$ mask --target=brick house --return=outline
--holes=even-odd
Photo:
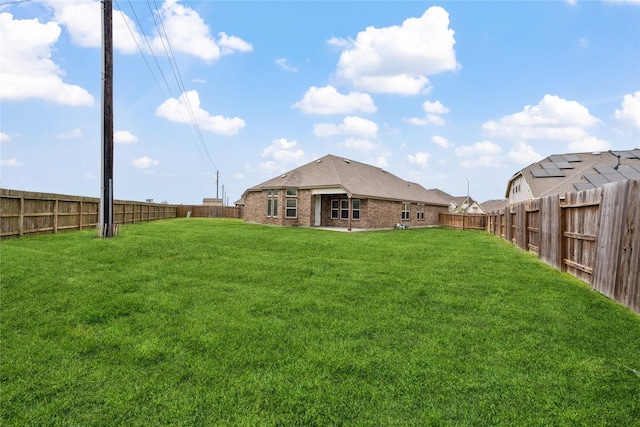
[[[377,167],[331,155],[327,155],[246,190],[243,195],[244,203],[244,222],[309,227],[330,227],[368,229],[393,228],[398,224],[414,227],[438,226],[439,213],[448,211],[449,202],[441,198],[435,190],[428,190],[416,183],[406,181]]]

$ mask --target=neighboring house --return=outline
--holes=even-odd
[[[599,187],[610,182],[640,178],[640,149],[633,150],[567,154],[552,155],[540,161],[530,165],[513,175],[507,186],[506,195],[509,205],[554,194],[563,194],[568,192],[579,191]]]
[[[223,202],[221,198],[203,198],[203,202],[202,205],[207,206],[223,206]]]
[[[327,155],[246,190],[243,195],[244,203],[244,221],[254,223],[311,227],[332,227],[368,229],[393,228],[398,224],[413,227],[438,225],[440,212],[448,212],[448,201],[441,199],[435,191],[426,189],[419,184],[406,181],[380,168],[340,157]]]
[[[468,196],[453,196],[443,191],[438,189],[432,190],[437,193],[440,198],[449,202],[449,212],[454,213],[477,213],[479,214],[486,213],[482,206],[470,197]]]
[[[239,200],[235,201],[234,206],[236,207],[243,208],[244,206],[245,201],[243,197],[242,196]]]
[[[508,200],[506,199],[492,199],[494,200],[489,200],[481,204],[482,207],[486,213],[490,213],[504,208],[508,206]]]
[[[471,198],[467,196],[460,196],[458,197],[454,197],[450,204],[449,210],[454,213],[473,214],[482,214],[486,213],[480,204]]]

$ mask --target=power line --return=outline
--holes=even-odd
[[[149,5],[152,17],[169,62],[171,66],[172,72],[180,90],[184,94],[183,99],[189,113],[189,120],[193,123],[196,134],[196,139],[200,141],[200,145],[194,141],[196,148],[207,167],[217,173],[217,168],[213,162],[204,142],[204,138],[198,124],[189,99],[186,94],[186,90],[183,83],[181,83],[182,79],[178,77],[179,73],[179,69],[172,52],[170,56],[164,42],[165,38],[171,50],[168,36],[164,30],[164,37],[162,37],[162,32],[156,21],[153,11]],[[143,36],[147,45],[171,98],[178,99],[173,93],[152,46],[149,38],[146,34],[136,11],[131,1],[132,0],[128,0],[131,9],[136,21],[140,27]],[[155,79],[155,75],[145,59],[151,72]],[[177,112],[182,116],[182,111],[179,107]],[[141,53],[144,57],[142,50],[136,41]],[[162,89],[157,79],[156,80],[157,85]],[[187,120],[182,117],[183,122],[186,124]],[[131,35],[135,38],[134,33],[130,30]],[[172,57],[174,63],[170,62]]]
[[[124,21],[136,45],[138,50],[142,56],[144,60],[158,87],[161,91],[163,90],[154,73],[146,57],[143,52],[133,31],[129,25],[128,21],[126,18],[126,16],[116,0],[115,0],[116,6],[117,6]]]
[[[199,138],[205,153],[214,170],[217,171],[217,167],[214,164],[206,145],[191,103],[189,99],[186,95],[186,89],[181,75],[179,69],[165,26],[156,1],[154,0],[154,3],[160,24],[159,27],[155,18],[155,14],[151,7],[149,0],[146,1],[159,34],[165,35],[160,37],[162,43],[176,81],[176,82],[184,95],[185,104],[189,112]],[[160,31],[160,26],[162,29],[162,34]],[[166,39],[166,46],[164,42]]]

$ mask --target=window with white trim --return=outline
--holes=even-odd
[[[331,200],[331,218],[333,219],[337,219],[339,218],[339,214],[340,200],[336,199],[332,199],[334,200]]]
[[[402,212],[401,219],[404,220],[409,220],[410,218],[410,203],[403,202],[402,205]]]
[[[361,219],[360,218],[360,200],[358,199],[352,199],[352,219],[357,220]]]
[[[272,190],[267,190],[267,194],[266,217],[277,217],[278,207],[278,189]]]
[[[340,202],[340,218],[343,219],[348,219],[349,217],[349,203],[348,199],[342,199]]]
[[[424,220],[425,216],[425,205],[423,204],[418,204],[417,207],[417,220]]]
[[[286,202],[285,211],[285,218],[297,218],[297,190],[293,189],[287,189],[286,192],[286,196],[285,204]]]

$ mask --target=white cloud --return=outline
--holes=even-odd
[[[304,95],[303,99],[293,105],[293,107],[298,108],[308,114],[347,114],[355,111],[368,112],[375,112],[377,109],[370,95],[364,93],[352,92],[347,95],[340,94],[333,86],[328,85],[320,88],[313,85]]]
[[[417,94],[423,92],[429,82],[427,76],[458,69],[458,65],[453,47],[455,43],[454,32],[449,26],[449,16],[446,10],[440,7],[435,6],[428,8],[420,18],[408,18],[399,26],[392,26],[381,28],[369,27],[359,33],[354,41],[333,38],[328,42],[335,46],[344,46],[348,49],[342,52],[337,68],[337,76],[352,82],[356,88],[374,92],[405,94]]]
[[[434,114],[427,114],[426,118],[419,118],[413,117],[406,120],[410,123],[419,126],[425,126],[429,125],[442,126],[446,124],[446,122],[441,116]]]
[[[6,142],[10,141],[10,136],[7,134],[3,132],[0,132],[0,142]]]
[[[334,37],[333,37],[326,42],[330,45],[338,47],[345,48],[353,46],[353,40]]]
[[[245,175],[243,173],[239,172],[232,174],[232,177],[237,180],[243,180],[245,179]]]
[[[192,123],[192,118],[191,111],[200,128],[219,134],[226,135],[234,135],[246,126],[245,121],[237,117],[231,118],[226,118],[220,115],[212,116],[206,111],[200,108],[200,101],[198,92],[194,90],[183,93],[179,99],[171,98],[167,100],[157,108],[156,115],[174,122],[183,123]]]
[[[502,152],[502,148],[498,145],[490,141],[483,141],[481,142],[477,142],[470,146],[462,146],[455,149],[455,155],[461,158],[460,165],[464,168],[474,169],[475,168],[489,167],[494,168],[500,167],[503,163]]]
[[[205,79],[199,78],[194,78],[190,81],[194,82],[192,83],[203,84],[207,82]]]
[[[249,52],[253,50],[253,46],[249,43],[236,36],[230,36],[223,32],[217,33],[220,37],[218,44],[222,47],[221,54],[225,55],[237,52]]]
[[[285,58],[279,58],[275,60],[275,62],[282,70],[290,72],[297,72],[298,68],[289,64],[287,59]]]
[[[2,57],[0,64],[0,99],[20,100],[29,99],[41,99],[60,104],[73,106],[92,105],[94,100],[91,94],[80,86],[65,83],[62,79],[64,72],[51,58],[51,52],[61,33],[60,27],[54,22],[42,24],[36,19],[14,19],[11,13],[0,13],[0,50]]]
[[[544,157],[537,153],[536,153],[532,147],[521,141],[520,142],[516,142],[507,155],[508,160],[516,164],[521,165],[527,165],[539,161]]]
[[[440,115],[445,114],[449,112],[449,109],[442,104],[439,100],[438,100],[434,102],[426,101],[423,104],[423,110],[427,113],[431,113]]]
[[[431,139],[432,142],[439,146],[443,148],[448,148],[450,145],[448,139],[438,135],[434,135]]]
[[[621,109],[615,111],[615,117],[620,120],[627,121],[631,123],[636,127],[640,128],[640,91],[638,91],[633,94],[629,94],[625,95],[622,102]]]
[[[142,169],[147,169],[151,167],[151,166],[155,166],[159,165],[160,162],[158,160],[154,160],[147,156],[143,156],[142,158],[136,159],[131,162],[134,167]]]
[[[163,24],[163,29],[171,43],[171,50],[195,56],[208,61],[217,59],[224,55],[239,52],[247,52],[254,49],[251,44],[235,36],[230,36],[223,32],[218,33],[219,38],[216,42],[208,26],[196,11],[173,0],[167,0],[159,10]],[[67,2],[51,0],[44,3],[54,10],[54,19],[67,27],[73,43],[85,47],[101,47],[101,6],[99,1],[81,1]],[[114,10],[113,19],[114,48],[125,53],[138,53],[138,46],[145,51],[149,51],[148,44],[132,19],[122,12]],[[148,39],[155,55],[165,55],[166,39],[164,33],[159,35],[157,31]]]
[[[79,128],[75,128],[75,129],[68,131],[59,133],[55,136],[59,139],[74,139],[79,138],[82,136],[82,132]]]
[[[348,138],[344,143],[344,147],[351,149],[364,152],[370,151],[379,147],[370,141],[366,139]]]
[[[516,140],[562,140],[569,141],[587,138],[588,134],[585,129],[599,123],[599,120],[590,114],[587,108],[575,101],[568,101],[557,96],[547,94],[536,106],[526,105],[522,111],[502,118],[498,121],[493,120],[486,122],[482,125],[483,130],[491,137],[501,137]]]
[[[114,142],[120,144],[129,144],[137,141],[138,139],[137,137],[128,131],[115,131],[114,134]]]
[[[442,126],[447,123],[441,115],[449,112],[449,109],[443,105],[440,101],[431,102],[429,101],[425,101],[422,106],[422,107],[426,114],[426,118],[418,118],[414,117],[407,120],[409,122],[415,125],[422,126],[430,125]]]
[[[289,141],[285,138],[280,138],[272,141],[271,145],[264,149],[261,156],[272,160],[265,162],[275,166],[275,162],[284,163],[299,163],[304,157],[304,152],[302,148],[298,147],[297,141]]]
[[[20,167],[24,165],[16,159],[14,158],[11,159],[3,160],[0,161],[0,166],[5,167]]]
[[[314,126],[313,131],[314,135],[321,137],[325,137],[337,135],[360,135],[370,137],[376,137],[378,132],[378,126],[375,122],[362,118],[353,116],[349,116],[344,119],[342,124],[321,123]]]
[[[606,151],[611,148],[610,144],[606,141],[592,136],[590,136],[581,140],[573,141],[568,145],[568,152],[591,152]]]
[[[411,164],[414,164],[424,168],[428,166],[428,162],[431,157],[431,153],[418,152],[414,155],[408,155],[408,159]]]
[[[388,167],[388,162],[386,157],[384,156],[378,156],[374,158],[373,165],[378,167],[380,168],[384,168]]]

